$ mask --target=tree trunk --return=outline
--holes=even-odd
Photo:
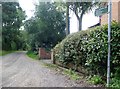
[[[67,1],[66,5],[67,4],[66,17],[66,35],[70,34],[70,30],[69,23],[70,25],[69,20],[69,5]]]
[[[79,31],[83,30],[82,29],[82,23],[83,13],[81,13],[81,15],[79,19],[78,18],[79,24]]]

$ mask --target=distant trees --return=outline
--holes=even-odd
[[[24,22],[25,31],[18,30],[20,29],[20,28],[23,24],[23,20],[25,20],[25,13],[19,5],[19,3],[15,2],[5,2],[3,3],[2,4],[2,49],[5,50],[17,50],[23,48],[25,48],[26,42],[31,45],[32,50],[33,50],[37,47],[51,48],[53,47],[65,37],[65,35],[70,33],[69,24],[69,9],[71,9],[75,14],[79,22],[79,30],[83,29],[82,28],[82,18],[84,14],[88,11],[92,9],[93,5],[94,7],[96,3],[90,2],[71,2],[67,3],[63,2],[62,4],[54,2],[42,2],[37,5],[36,6],[35,13],[33,17]],[[65,31],[65,27],[66,29],[66,34]],[[29,36],[25,36],[25,34],[27,35]],[[25,32],[26,30],[27,32],[27,33]],[[66,14],[66,18],[65,16]],[[65,22],[66,20],[66,24]]]
[[[36,15],[25,22],[25,28],[29,35],[29,43],[31,46],[33,51],[37,47],[43,47],[49,49],[53,47],[65,37],[65,24],[64,13],[61,12],[56,9],[57,8],[55,4],[48,2],[40,2],[39,5],[36,5],[35,14]]]
[[[22,25],[22,22],[25,18],[25,13],[19,5],[19,3],[15,2],[2,2],[2,49],[5,50],[17,50],[22,48],[23,40],[25,39],[22,39],[22,35],[19,29]]]

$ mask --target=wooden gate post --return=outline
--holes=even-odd
[[[55,63],[54,53],[54,49],[51,49],[51,59],[53,63],[54,65]]]

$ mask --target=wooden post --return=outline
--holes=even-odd
[[[53,48],[51,51],[51,59],[53,63],[54,65],[55,63],[54,52]]]
[[[41,54],[41,48],[39,48],[39,59],[41,59],[41,56],[40,58]]]

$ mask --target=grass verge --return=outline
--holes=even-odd
[[[27,54],[27,56],[33,59],[38,60],[39,58],[39,56],[35,53],[32,51],[28,51]]]
[[[65,74],[66,75],[71,79],[74,80],[78,80],[82,78],[82,76],[81,76],[76,72],[71,69],[67,69],[54,64],[47,64],[45,63],[44,65],[49,68],[55,69],[55,70],[60,72],[61,73]]]
[[[16,51],[8,51],[0,50],[0,56],[3,56],[7,54],[15,52]]]

